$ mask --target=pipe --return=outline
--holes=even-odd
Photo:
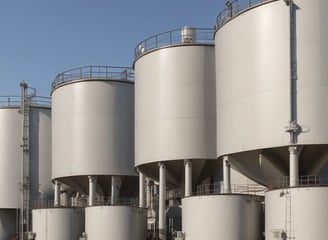
[[[111,184],[111,201],[112,205],[114,205],[118,203],[120,189],[121,187],[121,177],[119,176],[112,176],[111,181],[112,181]]]
[[[298,185],[299,173],[299,151],[298,147],[294,146],[290,146],[292,147],[289,147],[290,159],[290,174],[289,172],[290,178],[290,187],[294,187]]]
[[[150,187],[151,189],[150,182],[151,182],[149,178],[147,178],[146,181],[146,206],[149,210],[150,206],[151,198],[151,191]]]
[[[95,176],[88,176],[89,180],[89,206],[93,206],[95,204],[96,192],[97,177]]]
[[[65,191],[61,193],[60,198],[61,206],[66,207],[68,206],[68,196],[66,191]]]
[[[231,193],[231,172],[229,160],[228,156],[224,156],[223,159],[223,180],[224,186],[223,193]]]
[[[60,182],[56,180],[55,182],[54,193],[54,207],[59,207],[60,205],[60,190],[61,186]]]
[[[145,207],[145,178],[144,174],[140,171],[139,172],[139,207]]]
[[[162,240],[166,240],[166,202],[165,204],[166,198],[166,168],[164,163],[160,163],[159,166],[159,185],[160,183],[159,190],[159,239]]]
[[[185,197],[193,196],[192,195],[192,164],[191,160],[185,160],[184,164],[185,166]]]

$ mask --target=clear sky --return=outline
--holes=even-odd
[[[146,38],[159,33],[188,26],[203,27],[214,27],[217,14],[225,7],[225,0],[194,0],[190,1],[184,0],[0,0],[0,95],[11,95],[20,93],[19,83],[24,79],[31,87],[37,88],[38,95],[49,96],[51,83],[58,73],[77,67],[90,65],[121,66],[131,67],[134,59],[134,49],[137,44]]]

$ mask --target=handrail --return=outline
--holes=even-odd
[[[216,19],[216,29],[220,28],[223,25],[228,21],[243,12],[249,9],[262,4],[266,2],[273,1],[277,1],[275,0],[236,0],[232,1],[227,1],[226,4],[226,8],[221,11],[218,15]]]
[[[75,198],[70,198],[72,199],[68,202],[61,202],[58,207],[54,205],[54,200],[37,200],[32,203],[32,208],[34,209],[49,208],[72,208],[70,207],[79,208],[84,208],[88,206],[88,198],[86,197],[82,197],[77,199]],[[93,206],[125,206],[138,207],[139,205],[139,200],[138,198],[126,197],[120,197],[120,198],[116,200],[114,204],[111,203],[111,197],[109,196],[100,196],[95,199]]]
[[[328,176],[320,175],[302,175],[304,176],[299,176],[299,177],[296,182],[296,186],[294,187],[309,187],[318,186],[316,187],[324,186],[328,186]],[[290,177],[288,176],[284,176],[282,177],[278,177],[274,180],[268,185],[268,190],[273,190],[278,189],[289,188],[290,186]]]
[[[15,95],[1,95],[0,98],[0,107],[20,107],[21,103],[21,96]],[[51,98],[47,97],[39,96],[34,96],[29,99],[31,99],[30,106],[33,107],[51,107]]]
[[[266,189],[265,187],[260,185],[254,184],[231,184],[231,190],[228,194],[235,194],[256,195],[263,196]],[[224,187],[222,182],[216,182],[212,184],[206,184],[198,185],[197,188],[196,192],[193,192],[193,196],[209,195],[213,195],[226,194]],[[175,188],[177,189],[172,189],[167,191],[166,194],[166,198],[167,200],[179,198],[183,198],[184,196],[184,189],[182,188]]]
[[[55,79],[52,83],[52,91],[54,90],[62,84],[76,80],[85,79],[104,79],[119,80],[134,81],[134,73],[132,68],[126,67],[101,66],[84,66],[77,68],[71,69],[64,72],[58,74]]]
[[[166,46],[174,45],[189,44],[214,44],[214,29],[210,28],[200,28],[186,27],[182,29],[176,29],[158,34],[150,37],[144,40],[137,44],[135,48],[134,53],[135,59],[141,55],[154,49]],[[188,30],[188,29],[193,31],[193,33],[184,32],[184,30]],[[190,38],[192,35],[193,39]]]

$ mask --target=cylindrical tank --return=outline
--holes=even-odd
[[[324,0],[293,0],[292,5],[292,12],[286,1],[264,1],[238,13],[234,12],[233,18],[223,19],[222,14],[218,16],[218,24],[215,35],[215,44],[217,92],[217,158],[226,155],[231,155],[233,164],[239,168],[242,172],[265,185],[275,176],[288,175],[288,163],[289,153],[287,147],[290,143],[290,136],[288,131],[294,131],[297,138],[295,144],[303,146],[299,157],[301,174],[320,174],[327,173],[325,169],[328,139],[328,135],[326,103],[328,94],[326,79],[328,75],[328,28],[324,25],[328,20],[328,2]],[[289,125],[291,120],[295,121],[293,126]]]
[[[11,239],[16,236],[16,220],[17,210],[15,209],[0,209],[0,240],[6,240]]]
[[[22,181],[22,157],[23,151],[22,146],[22,127],[23,117],[20,113],[19,102],[16,102],[17,98],[10,96],[5,98],[1,98],[0,109],[0,187],[2,193],[0,199],[0,208],[19,208],[20,201],[19,186]],[[30,179],[30,200],[42,199],[46,199],[52,196],[51,171],[51,117],[50,102],[44,102],[44,100],[49,101],[49,99],[40,98],[35,98],[31,103],[29,117],[29,157]]]
[[[88,240],[96,240],[108,237],[112,239],[127,240],[142,240],[146,239],[146,231],[147,227],[146,224],[147,210],[141,208],[129,206],[95,206],[91,207],[87,207],[85,210],[85,231],[87,235]]]
[[[78,239],[84,231],[84,216],[82,208],[46,208],[44,209],[35,209],[32,211],[33,223],[33,228],[32,232],[36,234],[36,240],[59,240],[57,239],[66,240],[72,240]]]
[[[89,66],[75,69],[59,74],[53,84],[52,95],[53,108],[52,109],[53,123],[52,127],[53,139],[52,145],[53,149],[53,165],[52,178],[73,187],[79,191],[88,192],[88,175],[94,175],[99,176],[97,183],[103,193],[109,191],[110,175],[121,176],[136,176],[134,169],[134,93],[133,71],[129,68]]]
[[[181,30],[175,30],[157,35],[142,42],[136,47],[136,59],[134,63],[136,81],[135,96],[135,140],[135,165],[148,176],[158,180],[158,162],[165,162],[168,173],[167,181],[176,185],[183,182],[184,160],[188,159],[192,160],[193,168],[193,178],[197,179],[203,172],[207,160],[216,158],[216,146],[215,80],[214,45],[210,40],[213,30],[205,29],[197,29],[188,27]],[[194,39],[191,41],[184,41],[188,36]],[[156,39],[163,39],[157,42]]]
[[[327,207],[328,189],[327,187],[304,187],[300,188],[279,189],[266,192],[265,197],[265,240],[287,239],[281,237],[286,234],[288,239],[293,239],[304,240],[309,239],[324,240],[328,238],[328,230],[326,224],[328,220],[328,211]]]
[[[260,239],[261,233],[261,215],[262,209],[261,202],[263,198],[252,195],[218,195],[196,196],[184,198],[182,200],[182,230],[184,233],[186,240],[197,240],[201,239],[212,240],[220,239],[239,240],[249,240]]]

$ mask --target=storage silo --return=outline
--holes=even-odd
[[[325,104],[328,93],[327,83],[328,69],[328,29],[324,26],[327,21],[328,2],[324,0],[295,0],[285,1],[273,0],[271,1],[249,1],[246,8],[239,8],[245,1],[234,1],[232,5],[218,15],[215,35],[216,51],[217,107],[217,158],[228,156],[232,162],[243,173],[258,182],[268,186],[271,190],[266,193],[265,209],[266,213],[266,239],[327,239],[327,229],[320,223],[325,221],[325,205],[321,200],[327,193],[326,187],[319,187],[327,184],[327,180],[323,176],[327,174],[328,130],[326,124],[328,117]],[[312,202],[307,212],[306,202]]]
[[[123,67],[87,66],[60,73],[53,83],[52,88],[53,110],[52,108],[53,120],[52,130],[53,136],[53,165],[52,178],[55,183],[56,194],[55,203],[59,202],[60,193],[65,191],[62,186],[66,185],[70,189],[67,197],[71,197],[70,193],[77,193],[81,195],[88,195],[86,222],[85,229],[89,239],[98,239],[99,235],[88,234],[95,231],[95,226],[89,218],[93,218],[98,206],[105,206],[110,205],[111,209],[116,209],[121,205],[135,205],[138,209],[138,202],[130,200],[138,197],[138,176],[134,169],[134,74],[132,69]],[[123,227],[118,222],[109,226],[106,220],[97,224],[97,229],[114,232]],[[127,222],[142,229],[144,224],[140,218],[133,217],[138,212],[133,212],[125,217]],[[115,217],[114,210],[110,210],[106,216],[110,218]]]
[[[197,190],[197,185],[205,184],[211,188],[224,180],[223,170],[227,171],[225,184],[211,192],[217,207],[208,211],[229,208],[221,202],[221,198],[238,198],[230,189],[230,165],[216,160],[216,139],[215,66],[213,38],[213,29],[200,29],[192,27],[185,27],[182,29],[174,30],[156,35],[145,40],[138,44],[135,50],[135,60],[134,65],[136,77],[136,90],[135,105],[136,115],[135,122],[136,146],[135,166],[148,177],[159,182],[159,239],[165,239],[170,230],[166,226],[166,201],[184,197],[182,201],[182,226],[186,239],[199,239],[199,235],[193,231],[195,225],[199,224],[199,218],[189,218],[190,211],[200,205],[206,205],[208,201],[203,195],[208,195]],[[204,238],[214,239],[215,229],[210,230]],[[254,236],[258,236],[261,232],[254,228],[250,228]],[[167,191],[165,190],[184,187],[184,191],[176,192],[175,189]],[[248,206],[244,205],[238,210],[247,211]],[[219,225],[223,219],[217,219]],[[225,231],[235,231],[231,228]],[[232,221],[237,220],[234,215]],[[228,194],[222,197],[221,193]]]
[[[21,109],[21,96],[0,96],[0,163],[0,188],[3,190],[0,198],[0,218],[1,226],[4,230],[0,231],[0,238],[1,240],[16,236],[16,229],[27,231],[31,230],[28,221],[23,223],[22,216],[24,210],[24,219],[30,218],[30,211],[31,203],[36,200],[52,198],[53,193],[50,174],[51,174],[51,118],[50,99],[30,94],[27,104],[28,108],[24,115]],[[26,130],[24,135],[23,127]],[[19,220],[15,216],[20,216]],[[24,122],[24,118],[28,120]]]

